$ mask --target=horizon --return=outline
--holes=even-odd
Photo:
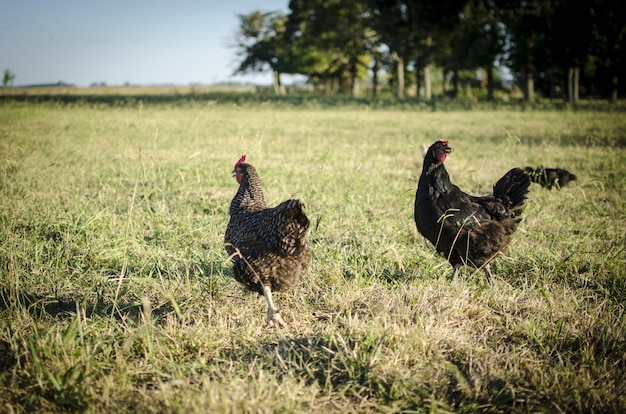
[[[112,87],[112,88],[131,87],[184,87],[205,86],[209,87],[214,86],[272,86],[271,79],[270,82],[264,82],[264,78],[258,81],[252,79],[245,79],[229,80],[213,83],[197,83],[193,82],[187,84],[167,82],[157,83],[131,83],[127,82],[122,84],[109,84],[105,82],[97,83],[95,82],[89,85],[79,85],[61,80],[54,82],[45,82],[33,84],[15,84],[10,86],[10,88],[21,89],[19,88],[56,87],[83,88]],[[307,83],[300,79],[301,75],[281,75],[281,83],[285,86],[295,86]],[[284,81],[283,78],[288,78],[290,81]]]

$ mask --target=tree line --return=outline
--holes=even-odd
[[[486,88],[487,99],[493,99],[494,91],[498,86],[498,71],[506,70],[527,100],[533,100],[538,90],[543,96],[555,97],[560,96],[572,102],[577,102],[580,96],[601,97],[614,101],[624,88],[619,82],[620,75],[626,73],[626,2],[619,0],[590,0],[582,3],[574,0],[452,0],[442,1],[419,0],[290,0],[288,13],[256,11],[250,14],[238,16],[240,21],[235,44],[241,60],[235,72],[270,71],[274,74],[274,89],[276,93],[285,93],[280,78],[282,74],[301,74],[320,89],[333,92],[359,94],[360,79],[370,78],[373,94],[379,94],[381,86],[379,74],[384,73],[398,98],[405,97],[409,78],[426,100],[432,97],[432,69],[441,70],[445,95],[458,96],[464,78],[476,78],[477,69],[484,75],[481,81]]]

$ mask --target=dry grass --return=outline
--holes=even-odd
[[[626,152],[623,147],[626,122],[621,113],[590,111],[535,111],[421,112],[350,107],[331,109],[297,109],[284,106],[213,104],[109,106],[14,103],[0,103],[0,405],[6,412],[128,412],[433,412],[557,412],[624,411],[625,327]],[[467,268],[454,283],[447,282],[451,268],[416,231],[412,219],[413,199],[420,166],[420,145],[447,137],[455,149],[447,164],[454,182],[471,193],[484,193],[511,166],[539,165],[565,167],[579,175],[571,187],[551,192],[533,186],[525,218],[508,252],[494,264],[495,286],[487,286],[482,275]],[[262,298],[246,292],[232,279],[222,243],[229,202],[237,187],[229,172],[242,151],[259,170],[269,202],[276,203],[294,194],[305,202],[312,224],[313,265],[309,277],[293,292],[275,297],[289,328],[269,331],[263,328],[266,307]]]

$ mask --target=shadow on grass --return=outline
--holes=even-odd
[[[317,385],[325,395],[343,395],[355,401],[369,401],[379,403],[391,403],[404,409],[423,407],[431,393],[427,386],[413,382],[409,385],[406,378],[394,378],[386,375],[376,368],[385,339],[372,334],[356,335],[344,338],[340,332],[328,335],[306,336],[265,341],[260,343],[249,343],[244,346],[222,352],[222,357],[228,361],[256,361],[264,371],[273,372],[279,382],[285,379],[295,379],[303,381],[307,386]]]
[[[118,282],[114,279],[109,279],[110,283],[104,282],[98,284],[93,293],[94,298],[90,299],[82,295],[78,297],[50,292],[34,293],[10,287],[0,287],[0,311],[25,309],[33,318],[42,318],[48,316],[59,319],[72,318],[79,312],[86,318],[90,318],[94,316],[104,317],[112,315],[119,320],[128,318],[138,324],[144,311],[142,303],[143,299],[136,290],[124,283],[119,291],[118,300],[114,303],[112,292],[116,289]],[[221,263],[209,263],[203,260],[199,260],[187,266],[181,264],[174,267],[164,267],[155,263],[153,267],[147,274],[150,279],[160,280],[161,284],[167,280],[196,279],[201,279],[203,288],[201,292],[196,292],[213,298],[219,294],[219,281],[229,275],[230,268]],[[175,298],[170,298],[164,303],[150,308],[152,318],[156,320],[160,317],[173,312],[178,312]],[[144,275],[145,269],[129,265],[124,267],[125,279],[132,281],[134,277]],[[111,277],[117,277],[123,272],[121,267],[108,269],[106,273]]]
[[[85,317],[89,318],[93,316],[106,316],[111,314],[114,305],[101,301],[91,302],[78,299],[65,298],[61,297],[53,297],[43,294],[33,294],[8,288],[2,288],[0,291],[0,310],[17,309],[26,309],[31,316],[38,319],[48,316],[61,319],[74,317],[79,312],[83,313]],[[142,305],[128,305],[123,308],[123,311],[117,312],[118,316],[122,315],[130,317],[131,319],[138,320],[138,316]]]
[[[246,361],[253,362],[266,372],[272,372],[279,381],[295,378],[309,385],[317,385],[325,395],[343,395],[356,402],[367,401],[371,403],[392,406],[403,411],[418,411],[441,408],[451,410],[478,405],[500,407],[505,410],[516,399],[511,386],[501,379],[492,378],[486,386],[489,390],[486,398],[479,398],[472,392],[471,375],[472,367],[465,361],[418,360],[413,367],[406,366],[404,370],[388,372],[379,364],[386,352],[384,348],[394,345],[385,342],[385,338],[372,333],[352,334],[344,338],[340,332],[326,335],[295,337],[249,344],[221,353],[226,361]]]

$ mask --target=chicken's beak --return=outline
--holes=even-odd
[[[446,149],[444,151],[448,154],[452,152],[453,152],[453,148],[449,147],[446,147]]]

